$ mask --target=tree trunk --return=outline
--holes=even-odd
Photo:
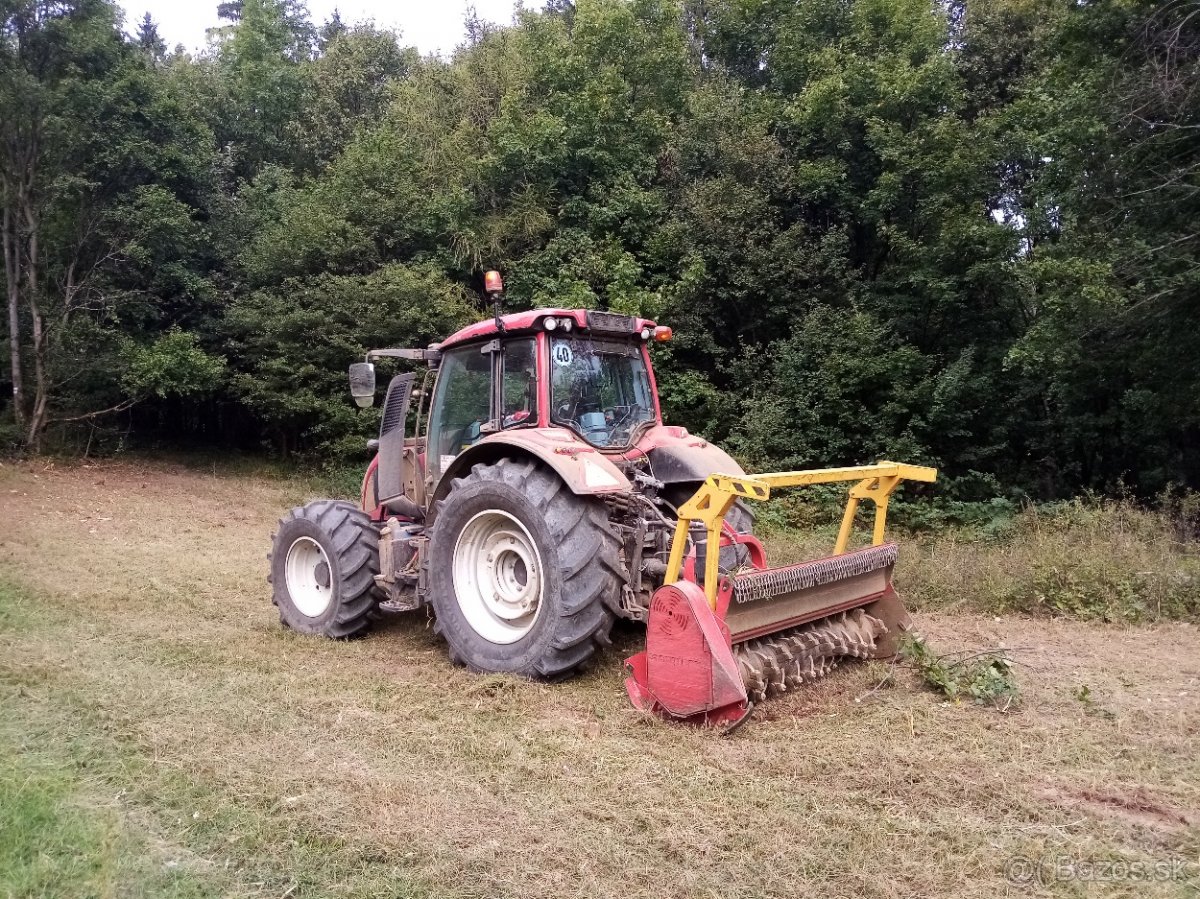
[[[9,207],[5,205],[0,231],[3,247],[3,254],[6,280],[11,374],[14,417],[19,428],[24,429],[25,417],[20,331],[19,275],[16,231],[14,218]]]
[[[43,318],[37,303],[31,300],[34,376],[34,404],[27,426],[26,445],[36,453],[40,451],[40,441],[47,417],[49,397],[49,386],[45,362],[45,338]]]
[[[35,452],[40,451],[40,441],[47,417],[50,387],[46,365],[46,338],[43,317],[40,308],[38,268],[39,245],[38,222],[27,196],[24,213],[28,229],[25,283],[28,294],[27,299],[32,321],[32,351],[34,371],[34,400],[26,431],[26,445]]]

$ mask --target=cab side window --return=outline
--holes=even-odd
[[[438,476],[460,452],[480,438],[480,429],[490,418],[491,375],[492,355],[480,352],[478,345],[447,351],[442,360],[430,416],[428,448],[430,470],[435,470]]]
[[[533,337],[508,341],[503,347],[503,384],[502,389],[503,413],[502,428],[537,423],[536,343]]]

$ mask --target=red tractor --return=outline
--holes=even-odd
[[[475,670],[552,679],[573,672],[606,643],[615,617],[648,622],[647,651],[630,660],[629,695],[637,705],[678,717],[717,722],[739,719],[760,699],[820,675],[840,658],[894,651],[886,636],[907,622],[890,582],[896,547],[882,542],[887,498],[902,478],[933,480],[933,470],[886,463],[870,467],[748,476],[726,452],[682,428],[663,424],[649,347],[671,338],[671,330],[646,319],[593,310],[541,309],[504,315],[472,325],[425,349],[376,349],[350,368],[351,393],[360,407],[375,401],[375,358],[401,359],[423,365],[425,372],[397,374],[387,387],[375,457],[366,471],[359,505],[324,499],[290,511],[275,533],[271,567],[274,602],[285,625],[302,632],[342,638],[363,634],[379,611],[430,609],[454,661]],[[854,514],[850,507],[834,557],[780,569],[768,569],[745,501],[765,499],[773,487],[856,479],[850,498],[877,501],[875,547],[845,553]],[[499,277],[489,272],[488,290],[498,297]]]

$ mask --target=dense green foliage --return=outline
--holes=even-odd
[[[677,340],[658,352],[661,388],[670,417],[727,444],[752,466],[847,464],[891,454],[942,466],[960,500],[1019,490],[1044,497],[1121,484],[1152,493],[1171,483],[1200,484],[1200,140],[1200,5],[1191,0],[610,0],[557,0],[500,28],[469,20],[466,43],[449,59],[423,58],[392,34],[335,20],[316,28],[297,0],[246,0],[221,6],[225,21],[199,56],[167,51],[149,18],[127,36],[108,0],[1,0],[0,33],[0,166],[12,396],[3,427],[12,444],[203,443],[352,458],[372,423],[349,405],[342,373],[367,345],[424,343],[478,315],[482,270],[503,269],[512,308],[552,303],[637,311],[673,325]]]

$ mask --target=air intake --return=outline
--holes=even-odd
[[[403,430],[410,402],[411,390],[415,377],[411,372],[394,377],[389,385],[382,413],[380,432],[380,439],[398,428]]]

